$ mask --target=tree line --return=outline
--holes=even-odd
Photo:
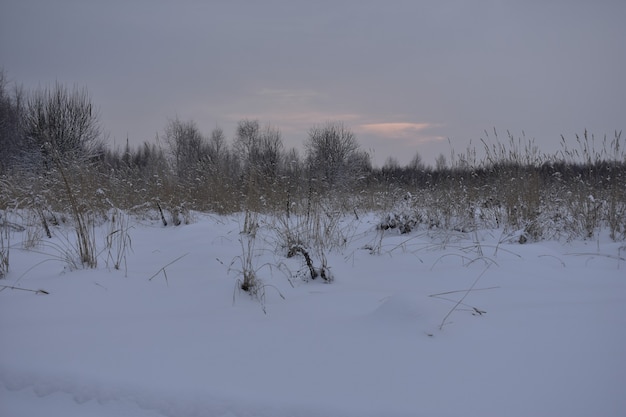
[[[285,149],[281,129],[270,125],[263,125],[257,120],[244,119],[238,122],[233,138],[229,141],[221,128],[217,127],[207,135],[203,134],[194,121],[185,121],[178,118],[167,121],[166,126],[154,141],[132,147],[128,141],[122,149],[112,149],[106,145],[104,131],[86,89],[82,88],[70,89],[61,84],[29,91],[17,86],[10,90],[4,72],[0,74],[0,174],[51,179],[55,173],[67,171],[78,175],[84,181],[91,175],[100,192],[107,190],[110,199],[124,200],[119,195],[140,196],[127,199],[134,204],[153,199],[176,200],[179,205],[185,203],[194,207],[230,211],[245,203],[258,209],[273,204],[273,197],[294,198],[303,193],[313,195],[350,190],[373,170],[368,154],[361,149],[354,133],[341,122],[330,122],[311,128],[304,147],[304,156],[297,149]],[[47,183],[44,188],[49,188],[53,183]],[[181,198],[172,198],[179,193]]]
[[[225,213],[245,210],[308,213],[323,201],[333,200],[335,205],[348,211],[357,205],[368,210],[383,208],[407,193],[424,193],[421,201],[432,200],[447,207],[457,203],[459,212],[475,207],[501,207],[509,219],[517,218],[516,224],[532,221],[555,196],[575,196],[580,205],[594,207],[584,198],[601,196],[619,219],[626,204],[626,160],[619,131],[613,139],[604,138],[599,148],[595,148],[596,139],[586,133],[576,138],[577,148],[569,148],[564,138],[562,151],[554,156],[541,155],[530,141],[515,140],[510,133],[506,141],[483,142],[486,156],[479,160],[474,149],[451,157],[449,161],[441,154],[437,159],[435,167],[425,166],[418,152],[407,166],[402,166],[392,157],[380,168],[373,167],[368,153],[361,148],[355,134],[340,121],[327,122],[311,127],[301,151],[285,148],[280,128],[249,119],[240,120],[230,139],[219,126],[205,135],[192,120],[170,119],[154,141],[146,141],[138,146],[108,147],[98,115],[85,88],[68,88],[61,84],[29,91],[9,83],[4,72],[0,72],[0,208],[29,206],[41,211],[63,211],[80,203],[87,210],[165,208],[177,222],[189,209]]]

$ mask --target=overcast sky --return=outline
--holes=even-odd
[[[281,129],[286,147],[299,147],[312,126],[339,119],[355,132],[363,148],[371,151],[378,166],[390,155],[406,164],[418,150],[429,163],[440,153],[450,155],[450,142],[458,153],[496,127],[503,137],[507,129],[519,137],[523,131],[547,152],[556,149],[561,134],[570,139],[587,129],[599,137],[626,128],[626,0],[569,0],[375,1],[367,0],[325,1],[267,0],[261,1],[135,0],[0,0],[0,64],[8,78],[29,88],[60,83],[87,87],[112,145],[152,141],[172,117],[195,121],[205,135],[218,125],[232,138],[237,121],[247,117]]]

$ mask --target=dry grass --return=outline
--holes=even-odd
[[[8,274],[9,270],[10,262],[10,235],[8,222],[2,212],[0,215],[0,279],[4,278]]]
[[[450,166],[439,170],[406,171],[400,176],[379,176],[376,170],[357,182],[352,190],[329,190],[323,193],[311,182],[305,167],[291,167],[281,175],[266,178],[260,175],[244,176],[237,166],[199,164],[189,176],[180,179],[165,160],[156,160],[141,168],[122,165],[111,170],[97,161],[79,165],[58,162],[52,171],[40,174],[16,171],[4,174],[0,203],[4,209],[18,204],[38,214],[42,230],[32,229],[33,246],[42,235],[51,237],[51,228],[70,219],[75,228],[76,246],[81,262],[87,266],[96,266],[92,226],[109,217],[111,207],[130,214],[152,217],[159,207],[166,225],[181,225],[193,222],[192,211],[213,212],[222,214],[248,211],[273,215],[278,243],[285,251],[299,243],[311,254],[323,254],[342,247],[350,236],[350,229],[338,221],[349,216],[356,218],[363,212],[381,212],[381,228],[393,228],[405,233],[416,229],[469,232],[478,228],[501,229],[510,234],[518,233],[521,240],[590,238],[606,228],[614,240],[626,239],[626,154],[623,149],[621,134],[599,140],[586,133],[576,138],[572,148],[564,138],[562,149],[554,155],[542,155],[532,140],[513,137],[510,133],[501,141],[496,132],[481,141],[483,157],[479,159],[477,150],[472,148],[452,157]]]
[[[106,260],[107,267],[111,266],[118,271],[123,267],[126,275],[127,271],[127,253],[132,250],[132,240],[129,232],[132,228],[129,216],[120,210],[112,208],[109,223],[109,230],[105,238],[105,249],[107,253]]]

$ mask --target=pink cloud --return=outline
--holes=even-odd
[[[426,142],[443,140],[444,138],[440,136],[432,135],[427,133],[430,129],[438,127],[441,125],[430,123],[390,122],[386,123],[376,123],[360,124],[357,129],[365,133],[371,134],[389,139],[404,139],[415,140],[419,142]]]

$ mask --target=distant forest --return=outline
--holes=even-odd
[[[600,230],[608,229],[615,240],[626,238],[626,159],[620,132],[601,139],[582,131],[571,148],[563,137],[561,150],[553,155],[542,154],[533,141],[507,134],[503,141],[496,135],[481,141],[480,159],[475,149],[438,157],[434,167],[425,165],[417,152],[409,165],[401,166],[392,157],[380,168],[372,166],[368,153],[361,148],[355,134],[342,121],[324,122],[310,128],[302,153],[284,147],[280,128],[253,120],[240,120],[230,139],[219,127],[208,133],[201,132],[194,121],[170,119],[156,141],[115,149],[107,146],[98,116],[86,88],[69,88],[60,84],[31,91],[9,83],[4,73],[0,71],[0,211],[30,209],[44,220],[59,221],[63,213],[76,221],[76,211],[105,219],[111,207],[133,213],[154,213],[166,224],[178,224],[189,221],[192,210],[224,214],[245,211],[296,216],[322,210],[329,215],[380,211],[382,228],[397,228],[403,233],[416,227],[468,230],[478,227],[522,230],[528,239],[591,237]]]

